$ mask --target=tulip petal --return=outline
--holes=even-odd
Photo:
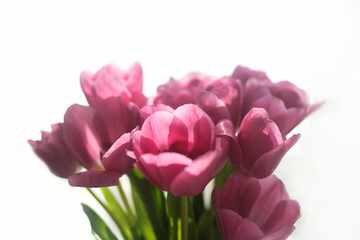
[[[299,205],[296,201],[292,200],[284,200],[279,202],[271,215],[267,220],[265,224],[261,228],[265,234],[271,234],[280,230],[281,230],[283,226],[292,226],[300,216],[300,209]]]
[[[242,155],[242,151],[235,134],[234,126],[231,121],[227,120],[223,120],[218,123],[215,128],[215,133],[217,137],[219,137],[227,139],[230,144],[230,160],[232,159],[236,159],[236,161],[232,161],[232,163],[235,169],[241,169]],[[222,148],[220,148],[221,152],[225,150],[225,154],[227,154],[226,150]]]
[[[163,111],[173,113],[174,109],[167,105],[161,104],[159,104],[155,106],[153,105],[147,105],[143,107],[140,109],[140,113],[142,120],[143,123],[149,116],[158,111]]]
[[[154,143],[156,144],[159,151],[164,151],[168,150],[169,146],[168,144],[168,140],[170,125],[172,124],[173,120],[173,116],[171,113],[162,111],[158,111],[153,114],[146,119],[141,129],[141,133],[142,137],[153,140]]]
[[[100,146],[100,139],[95,134],[94,117],[96,113],[93,108],[74,104],[68,108],[65,114],[64,119],[63,128],[64,134],[64,138],[67,144],[72,151],[78,158],[80,162],[85,168],[90,169],[94,169],[101,168],[100,153],[103,152],[102,146]]]
[[[170,152],[165,152],[157,155],[151,154],[145,154],[141,155],[136,164],[141,172],[142,171],[145,176],[158,187],[162,190],[166,191],[170,191],[170,187],[171,183],[176,176],[186,167],[190,165],[193,161],[182,154]]]
[[[210,147],[209,145],[214,142],[214,124],[209,116],[199,107],[195,105],[191,104],[181,106],[174,111],[174,115],[183,121],[186,126],[188,130],[188,153],[194,158],[200,155],[206,151],[205,149],[209,149]],[[201,139],[198,138],[201,136]]]
[[[292,146],[299,140],[300,136],[300,134],[295,134],[280,145],[270,151],[265,153],[257,159],[253,166],[248,171],[254,176],[258,178],[264,178],[270,175],[276,168],[285,154],[289,151]]]
[[[122,175],[121,173],[113,171],[90,171],[92,170],[84,172],[78,173],[73,175],[68,178],[69,183],[71,186],[82,187],[89,187],[87,188],[96,187],[105,187],[114,186],[118,185],[118,180]]]
[[[229,111],[227,107],[224,102],[219,99],[214,93],[205,91],[201,91],[196,97],[195,100],[196,104],[208,114],[216,125],[220,120],[225,119],[231,119],[231,116]]]
[[[203,191],[205,187],[216,174],[222,169],[226,162],[226,158],[222,158],[222,153],[214,151],[210,151],[206,153],[195,159],[174,178],[171,184],[170,189],[172,193],[176,196],[194,196],[199,194]]]
[[[226,238],[226,239],[241,240],[248,240],[261,239],[265,236],[264,235],[260,229],[258,228],[256,224],[244,218],[243,218],[235,212],[231,210],[227,209],[222,209],[220,212]]]
[[[134,164],[135,160],[129,157],[128,158],[127,152],[130,148],[130,133],[126,133],[121,136],[111,147],[105,154],[102,159],[102,161],[104,168],[108,171],[115,171],[119,172],[123,174],[126,173],[132,169]]]
[[[261,190],[261,186],[256,178],[250,177],[244,174],[237,173],[230,175],[223,186],[221,190],[220,196],[221,203],[220,207],[222,208],[231,209],[235,211],[243,217],[247,218]]]
[[[250,220],[257,223],[257,225],[261,228],[268,219],[273,212],[280,200],[289,199],[284,185],[274,174],[264,179],[258,180],[261,188],[257,197],[253,204],[247,217]]]

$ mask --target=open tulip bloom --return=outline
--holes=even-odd
[[[137,240],[142,239],[232,239],[247,240],[267,239],[277,240],[286,239],[295,229],[294,224],[300,216],[299,204],[288,196],[284,185],[273,173],[285,155],[300,138],[300,134],[287,135],[305,118],[322,104],[310,105],[304,91],[288,81],[273,83],[264,72],[238,66],[230,76],[216,77],[200,73],[191,73],[180,79],[171,78],[169,82],[158,87],[157,95],[148,98],[142,93],[143,77],[141,66],[135,63],[126,71],[112,65],[103,67],[96,73],[85,71],[81,74],[80,83],[89,105],[85,106],[74,104],[68,108],[61,123],[53,124],[51,132],[42,132],[42,139],[38,141],[28,140],[35,153],[56,176],[68,179],[70,186],[85,187],[106,211],[118,229],[110,229],[98,214],[84,203],[83,209],[90,221],[95,239],[116,239],[120,234],[123,239]],[[130,191],[124,191],[120,181],[124,176],[130,181]],[[204,204],[211,200],[211,207]]]

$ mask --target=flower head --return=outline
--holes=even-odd
[[[286,140],[281,133],[275,122],[270,119],[266,111],[261,108],[252,108],[244,118],[237,135],[238,142],[242,151],[242,155],[231,155],[231,162],[235,169],[247,172],[249,174],[258,178],[264,178],[270,175],[276,168],[287,151],[297,142],[301,135],[297,134]]]
[[[300,211],[299,204],[295,201],[290,199],[287,193],[284,185],[276,176],[272,175],[266,178],[260,180],[242,173],[233,173],[227,180],[221,189],[220,194],[217,187],[215,187],[212,194],[212,199],[217,217],[218,230],[223,239],[232,239],[243,240],[251,239],[255,240],[266,239],[284,240],[290,235],[295,228],[293,225],[300,216]]]
[[[100,69],[97,73],[93,73],[88,71],[82,71],[80,78],[81,87],[88,101],[91,106],[96,106],[100,104],[104,100],[111,97],[122,97],[126,103],[132,102],[136,104],[140,107],[144,106],[146,103],[146,98],[142,93],[142,88],[143,76],[141,67],[137,62],[130,67],[128,71],[123,70],[114,65],[107,65]]]
[[[133,148],[138,160],[136,165],[143,174],[160,189],[170,192],[177,196],[194,195],[201,193],[206,185],[224,166],[229,149],[229,141],[226,136],[229,135],[226,130],[221,128],[221,124],[215,126],[209,116],[200,108],[192,104],[187,104],[178,108],[172,113],[164,111],[158,111],[148,117],[139,131],[134,132],[132,136],[133,142]],[[234,130],[230,122],[230,132]]]
[[[31,146],[36,154],[49,168],[52,173],[59,177],[66,178],[75,173],[80,168],[80,164],[76,155],[72,154],[64,140],[63,129],[63,125],[60,123],[51,126],[53,131],[49,132],[42,132],[42,140],[38,141],[29,140],[28,142]]]

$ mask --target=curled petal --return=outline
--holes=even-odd
[[[130,133],[126,133],[121,136],[111,147],[105,154],[102,159],[102,161],[104,168],[108,171],[116,171],[123,174],[126,173],[132,169],[134,164],[135,160],[127,155],[127,150],[128,152],[131,148],[130,139]]]
[[[274,149],[270,151],[265,153],[260,157],[257,160],[254,164],[249,171],[250,171],[252,175],[258,178],[264,178],[270,175],[276,168],[280,162],[283,157],[292,146],[299,140],[300,136],[300,134],[295,134],[280,145]]]

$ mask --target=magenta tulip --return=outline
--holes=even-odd
[[[207,87],[209,83],[213,81],[216,78],[200,73],[190,73],[180,80],[176,80],[172,77],[169,82],[165,84],[159,86],[157,90],[157,96],[153,99],[153,105],[162,104],[168,105],[175,109],[176,108],[182,105],[190,103],[194,103],[194,99],[196,95]]]
[[[140,107],[144,106],[147,102],[146,98],[142,93],[143,76],[141,67],[138,63],[134,63],[127,72],[123,70],[114,65],[109,65],[102,68],[95,74],[86,70],[81,73],[80,81],[82,89],[88,101],[91,106],[96,106],[100,104],[104,100],[110,97],[122,97],[126,103],[133,102]]]
[[[266,111],[261,108],[252,108],[244,118],[237,135],[238,142],[242,150],[242,155],[231,155],[231,162],[234,168],[238,169],[258,178],[264,178],[270,175],[276,168],[287,151],[297,142],[300,137],[300,134],[294,134],[290,139],[285,140],[275,122],[270,119]]]
[[[264,72],[260,71],[256,71],[246,67],[241,66],[237,66],[234,70],[232,76],[235,79],[239,79],[244,86],[246,85],[249,80],[255,80],[261,82],[266,82],[270,83],[271,82],[267,75]]]
[[[240,124],[242,117],[243,90],[242,84],[238,81],[233,78],[228,77],[224,77],[215,80],[208,85],[206,89],[208,93],[207,95],[214,94],[216,97],[216,102],[209,97],[196,102],[200,106],[208,113],[215,123],[222,119],[230,119],[233,123],[236,128],[238,128]],[[224,113],[226,111],[228,115]]]
[[[270,117],[278,126],[283,135],[286,135],[306,117],[311,113],[321,106],[321,103],[310,105],[305,91],[297,87],[293,84],[287,81],[266,84],[256,81],[250,81],[246,89],[246,97],[244,110],[247,111],[254,107],[266,109]]]
[[[64,140],[63,131],[63,124],[60,123],[52,125],[52,132],[42,132],[42,137],[41,141],[37,141],[29,140],[28,142],[36,154],[49,168],[52,173],[59,177],[66,178],[75,173],[79,170],[81,166],[78,161],[77,157],[70,151]]]
[[[73,175],[68,178],[70,186],[93,187],[104,187],[117,185],[119,177],[128,172],[133,168],[133,164],[136,163],[134,159],[127,156],[128,151],[132,150],[130,142],[130,133],[125,133],[116,141],[104,155],[101,160],[104,170],[90,170]]]
[[[118,150],[113,149],[120,146],[124,155],[129,147],[130,137],[125,134],[132,131],[136,126],[140,125],[141,121],[139,111],[136,106],[131,103],[127,105],[121,97],[116,98],[112,97],[102,101],[102,103],[95,107],[88,107],[75,104],[69,107],[64,117],[64,132],[65,140],[74,154],[78,157],[82,165],[89,171],[84,173],[81,173],[69,179],[71,185],[76,186],[83,186],[87,183],[91,185],[91,181],[95,183],[94,188],[102,184],[96,180],[92,181],[78,179],[80,178],[96,178],[99,174],[103,175],[107,173],[95,173],[92,171],[116,171],[120,175],[128,171],[134,161],[127,157],[122,157]],[[125,161],[120,163],[112,163],[115,161]],[[103,184],[109,184],[108,180]],[[111,160],[106,160],[108,156]],[[112,177],[117,174],[111,174]],[[92,187],[89,185],[85,185],[87,187]]]
[[[294,224],[300,215],[300,208],[297,202],[289,198],[284,185],[276,176],[272,175],[266,178],[260,180],[242,173],[234,173],[226,180],[219,194],[218,187],[215,187],[212,194],[212,200],[216,213],[218,229],[222,239],[231,240],[263,240],[268,239],[285,240],[295,229]]]
[[[229,149],[230,139],[234,134],[234,130],[230,121],[226,120],[215,126],[210,118],[202,109],[195,105],[191,104],[187,104],[178,108],[172,113],[164,111],[160,111],[156,112],[147,118],[142,126],[141,130],[134,132],[132,136],[133,142],[133,148],[138,161],[136,165],[143,174],[153,183],[162,190],[170,192],[176,196],[184,196],[197,195],[201,193],[207,184],[224,166]]]

